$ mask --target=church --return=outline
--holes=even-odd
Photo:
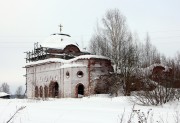
[[[113,72],[113,68],[111,62],[109,58],[103,56],[93,55],[83,49],[79,48],[78,44],[73,40],[72,40],[70,35],[68,34],[61,33],[61,26],[60,29],[60,33],[56,33],[51,35],[43,42],[41,44],[37,43],[34,44],[34,50],[26,52],[26,64],[24,68],[26,69],[26,92],[27,98],[67,98],[71,97],[72,98],[76,98],[98,93],[95,90],[96,85],[101,78],[101,76],[106,76]]]

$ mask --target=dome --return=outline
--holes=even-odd
[[[67,46],[70,45],[74,45],[78,47],[78,44],[76,42],[71,39],[70,35],[66,34],[58,33],[57,34],[53,34],[51,35],[41,43],[41,46],[44,47],[52,48],[63,49]]]

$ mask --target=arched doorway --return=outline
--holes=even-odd
[[[43,95],[43,88],[44,87],[40,86],[40,96],[42,99]]]
[[[49,96],[53,98],[60,96],[59,95],[59,86],[57,82],[52,81],[49,86]]]
[[[44,95],[46,99],[48,96],[48,87],[46,85],[44,88]]]
[[[80,83],[80,85],[79,83],[76,87],[76,93],[77,99],[79,97],[83,97],[84,95],[84,85]]]
[[[39,94],[38,90],[38,86],[35,86],[35,97],[38,98]]]

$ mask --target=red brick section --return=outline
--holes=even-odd
[[[74,45],[69,45],[65,47],[63,51],[65,52],[63,53],[69,53],[73,54],[80,53],[80,51],[78,47]]]
[[[164,73],[165,68],[161,66],[157,66],[153,68],[152,74],[150,78],[154,81],[159,82],[162,80],[165,74]]]
[[[95,81],[98,82],[98,80],[94,80],[93,76],[92,75],[96,70],[97,69],[101,69],[101,73],[102,75],[109,74],[109,72],[113,72],[113,68],[111,64],[111,61],[107,59],[99,59],[91,58],[89,61],[88,67],[89,69],[89,92],[90,94],[94,94],[96,93],[95,90],[95,85],[94,83]],[[100,68],[96,68],[95,65],[99,65],[101,66]],[[104,88],[103,85],[102,88]]]
[[[163,86],[176,88],[180,88],[180,80],[174,80],[172,70],[173,72],[172,68],[167,68],[165,71],[165,67],[161,66],[155,66],[152,71],[151,75],[148,77],[152,80],[158,83]],[[143,79],[137,78],[136,77],[132,80],[134,80],[133,85],[131,87],[131,91],[149,90],[153,90],[155,87],[155,85],[147,83],[149,84],[147,89],[147,84],[143,82]]]

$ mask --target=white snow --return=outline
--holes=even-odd
[[[41,43],[42,48],[43,47],[54,48],[63,49],[67,46],[70,45],[74,45],[78,47],[77,43],[73,40],[71,39],[72,38],[64,35],[51,35]]]
[[[148,67],[144,68],[137,68],[134,72],[135,75],[140,76],[148,76],[152,75],[153,70],[154,68],[160,66],[158,67],[162,67],[166,69],[162,71],[166,72],[170,72],[169,71],[171,68],[162,64],[153,64]]]
[[[14,99],[6,100],[0,99],[0,123],[5,123],[14,113],[18,108],[22,106],[26,106],[27,107],[15,115],[11,122],[16,123],[120,123],[120,119],[124,113],[123,123],[127,123],[128,120],[132,111],[133,103],[129,102],[128,97],[121,96],[123,97],[110,98],[104,95],[102,97],[96,96],[80,98],[77,99],[73,98],[54,99],[50,99],[45,101],[41,100],[35,100],[21,99],[23,100]],[[143,106],[135,105],[134,110],[140,110],[140,112],[144,112],[146,116],[149,110],[150,112],[148,119],[148,123],[153,123],[149,121],[153,120],[154,123],[158,122],[175,123],[176,118],[179,116],[180,102],[176,101],[174,102],[168,103],[161,106]],[[137,123],[137,113],[132,118],[133,123]]]
[[[59,68],[61,69],[62,68],[69,68],[72,67],[70,68],[79,67],[87,67],[87,65],[79,64],[74,64],[76,63],[68,64],[68,63],[63,65]]]
[[[49,63],[54,62],[58,62],[66,64],[68,64],[72,62],[76,61],[80,59],[89,59],[93,58],[102,59],[110,59],[108,58],[103,56],[97,55],[80,55],[82,56],[78,56],[72,59],[68,60],[63,59],[59,58],[51,58],[43,60],[41,60],[34,62],[27,63],[26,62],[25,67],[27,66],[31,66],[39,64]]]
[[[63,35],[51,35],[41,43],[41,46],[44,47],[54,48],[63,49],[68,45],[72,45],[70,44],[77,46],[77,43],[73,40],[71,39],[73,38]]]
[[[0,92],[0,97],[6,96],[10,95],[4,92]]]

